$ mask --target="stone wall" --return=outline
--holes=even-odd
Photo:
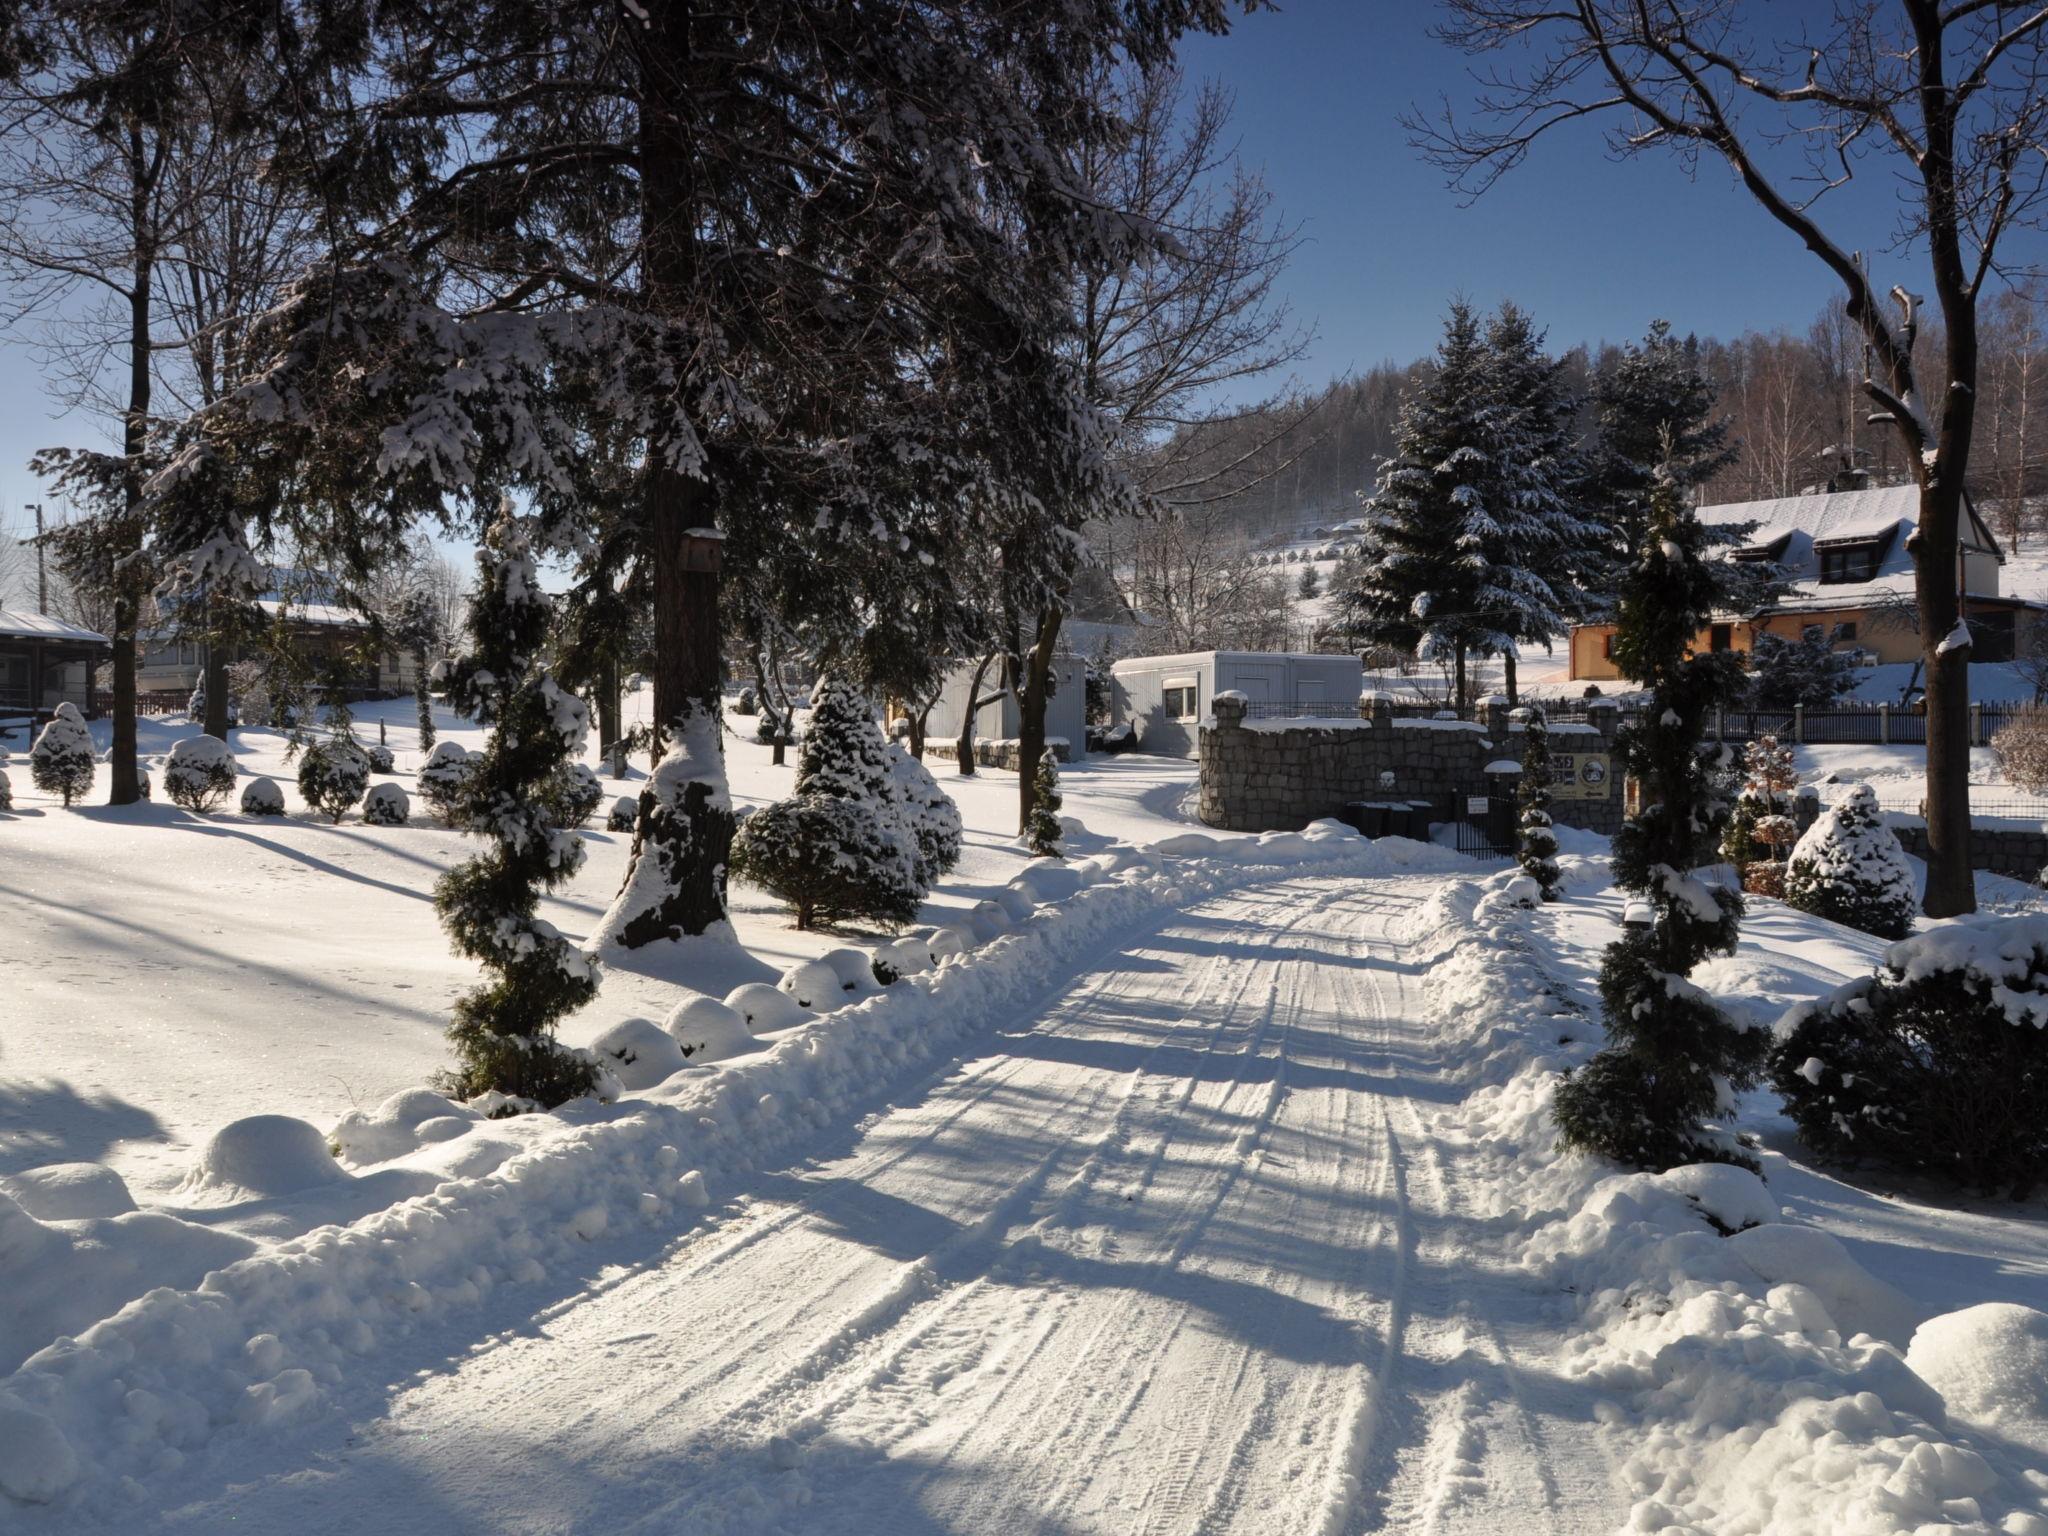
[[[1014,740],[995,740],[977,737],[975,744],[975,756],[978,765],[1019,772],[1019,743]],[[926,756],[952,760],[956,758],[958,742],[954,739],[941,739],[927,736],[925,747]],[[1073,761],[1072,744],[1067,738],[1049,738],[1047,742],[1059,762]]]
[[[1973,868],[2006,876],[2032,884],[2038,881],[2048,863],[2048,828],[2029,825],[2008,826],[1975,823],[1970,835],[1970,860]],[[1928,845],[1926,825],[1920,817],[1889,813],[1885,818],[1906,853],[1924,860]]]
[[[1201,819],[1210,826],[1239,831],[1296,830],[1320,818],[1341,816],[1347,805],[1437,802],[1452,794],[1512,793],[1518,776],[1523,724],[1504,699],[1487,700],[1481,722],[1394,717],[1388,696],[1368,694],[1361,699],[1359,720],[1246,720],[1245,700],[1224,693],[1213,700],[1213,717],[1201,727],[1198,754]],[[1611,772],[1599,799],[1556,799],[1551,810],[1557,823],[1611,834],[1623,819],[1620,775]],[[1595,709],[1598,725],[1560,726],[1551,735],[1552,752],[1612,753],[1619,711]]]

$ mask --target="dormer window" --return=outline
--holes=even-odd
[[[1819,581],[1823,586],[1869,582],[1877,576],[1882,557],[1884,540],[1865,540],[1818,547]]]

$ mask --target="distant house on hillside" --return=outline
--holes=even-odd
[[[97,714],[97,698],[92,685],[95,668],[111,656],[111,642],[103,635],[38,614],[0,610],[0,718],[45,718],[59,703],[70,702],[88,716]]]
[[[1917,527],[1919,488],[1910,484],[1702,507],[1697,515],[1709,526],[1756,525],[1731,556],[1738,561],[1777,566],[1788,586],[1772,605],[1753,613],[1720,615],[1695,638],[1695,650],[1748,652],[1763,632],[1794,641],[1810,634],[1828,640],[1836,650],[1861,652],[1880,662],[1911,662],[1921,655],[1909,541]],[[2011,661],[2044,605],[1999,593],[1999,574],[2005,558],[1998,544],[1966,497],[1962,560],[1966,615],[1973,637],[1973,661]],[[1574,626],[1570,638],[1570,678],[1602,682],[1620,677],[1612,655],[1615,629],[1611,623]]]

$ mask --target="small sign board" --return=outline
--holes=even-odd
[[[1609,753],[1566,753],[1553,751],[1551,757],[1553,780],[1551,791],[1554,800],[1605,800],[1612,794],[1611,758]]]
[[[1485,817],[1489,812],[1489,797],[1483,795],[1479,796],[1468,796],[1466,802],[1466,815],[1473,817]]]

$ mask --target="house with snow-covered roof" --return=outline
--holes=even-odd
[[[96,668],[111,657],[111,642],[102,634],[37,613],[0,610],[0,720],[42,721],[61,703],[70,702],[89,718],[98,712],[93,680]]]
[[[1778,597],[1754,612],[1721,614],[1696,637],[1695,650],[1748,652],[1764,632],[1789,640],[1815,636],[1873,663],[1912,662],[1921,654],[1910,542],[1917,527],[1919,487],[1905,484],[1700,507],[1702,523],[1739,534],[1740,541],[1728,554],[1739,563],[1773,567],[1781,581]],[[1966,495],[1960,576],[1976,662],[2011,661],[2044,605],[1999,591],[2004,553]],[[1602,682],[1621,677],[1613,658],[1614,624],[1575,625],[1570,635],[1570,678]]]
[[[270,624],[282,626],[292,648],[316,669],[325,670],[330,663],[344,662],[356,673],[358,687],[369,693],[402,693],[412,688],[415,671],[412,657],[398,648],[373,653],[367,645],[372,629],[364,615],[335,601],[339,594],[331,580],[319,574],[279,568],[272,571],[272,584],[254,604]],[[170,617],[159,612],[159,622],[142,632],[138,657],[138,690],[156,693],[186,693],[198,686],[204,674],[206,645],[202,637],[166,620]],[[250,648],[237,646],[226,659],[231,663],[242,658]]]

